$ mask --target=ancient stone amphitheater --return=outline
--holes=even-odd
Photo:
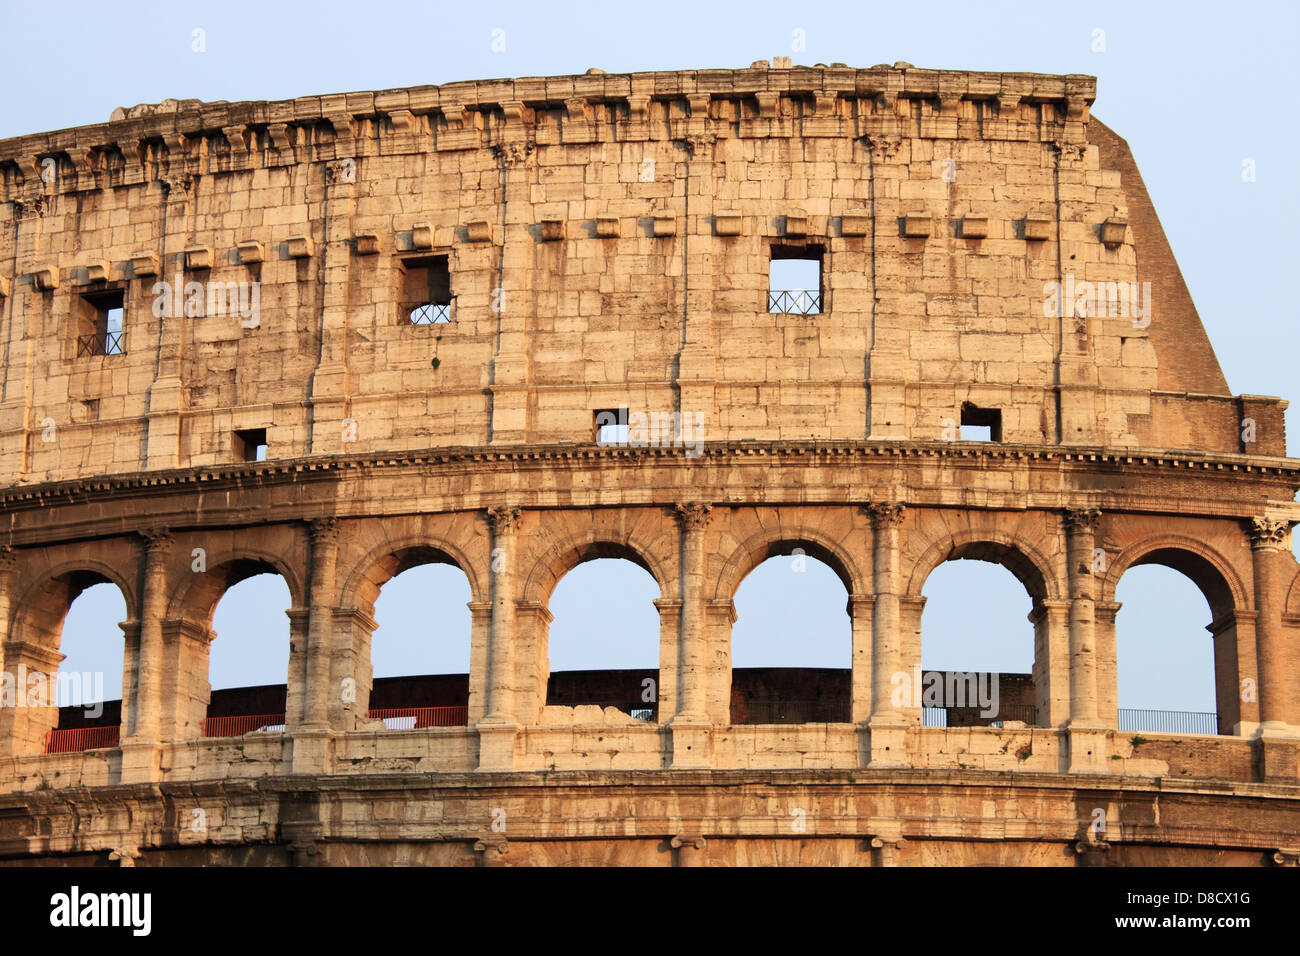
[[[1300,588],[1290,546],[1300,462],[1287,457],[1281,399],[1230,393],[1125,141],[1090,116],[1092,77],[800,65],[778,60],[743,69],[514,79],[238,104],[178,101],[117,111],[106,124],[0,141],[0,514],[0,642],[0,855],[8,862],[393,864],[1295,864],[1300,850]],[[840,709],[736,713],[731,655],[733,595],[760,561],[799,549],[832,567],[848,590],[853,649]],[[928,721],[907,680],[920,669],[922,587],[937,565],[960,557],[1001,563],[1033,598],[1034,662],[1016,718]],[[1198,584],[1211,607],[1217,706],[1207,733],[1122,730],[1116,692],[1115,585],[1130,566],[1172,566]],[[654,575],[662,624],[656,692],[642,710],[621,705],[643,686],[557,702],[548,662],[549,595],[580,561],[627,557]],[[375,598],[394,574],[428,561],[458,565],[472,587],[472,654],[461,694],[384,719],[369,659]],[[218,707],[207,676],[214,606],[233,583],[272,570],[291,591],[289,679],[276,714]],[[123,701],[96,724],[57,708],[50,692],[69,602],[97,582],[113,582],[126,600]],[[791,258],[817,271],[806,289],[772,287],[770,264]]]

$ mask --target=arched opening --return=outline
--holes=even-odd
[[[226,737],[255,732],[284,732],[286,720],[290,647],[290,622],[286,613],[293,603],[287,583],[274,567],[259,560],[238,560],[208,573],[202,603],[212,602],[200,626],[182,626],[177,638],[182,647],[181,660],[189,662],[181,674],[208,675],[206,684],[194,679],[181,682],[191,695],[187,704],[182,695],[183,713],[179,714],[184,736]],[[204,717],[196,728],[195,715]]]
[[[466,573],[441,551],[413,548],[384,562],[383,572],[393,572],[373,598],[368,591],[365,600],[373,602],[373,618],[378,625],[370,638],[370,683],[366,716],[371,720],[382,721],[385,729],[394,730],[467,725],[472,626],[471,615],[472,589]]]
[[[60,576],[43,588],[26,618],[23,641],[36,643],[18,649],[17,660],[7,660],[6,672],[0,680],[0,708],[14,708],[14,753],[63,753],[115,747],[120,743],[125,642],[121,624],[128,618],[125,598],[117,585],[96,572],[80,571]]]
[[[1035,675],[1037,669],[1035,627],[1028,621],[1034,600],[1018,576],[1002,564],[1006,554],[975,556],[968,554],[939,564],[927,577],[922,593],[926,601],[921,617],[920,674],[912,676],[912,706],[921,705],[924,726],[1004,726],[1008,721],[1033,726],[1039,719]]]
[[[780,543],[768,549],[766,558],[745,576],[734,596],[736,617],[732,627],[732,661],[730,713],[732,724],[777,724],[849,722],[851,718],[852,686],[852,623],[848,613],[848,575],[832,566],[830,553],[812,544]]]
[[[1182,734],[1230,734],[1240,718],[1236,629],[1231,592],[1219,571],[1201,556],[1174,549],[1159,549],[1141,557],[1125,570],[1116,587],[1115,650],[1113,672],[1103,676],[1114,685],[1119,730]]]
[[[660,615],[655,603],[661,591],[653,575],[644,567],[616,551],[593,550],[559,579],[547,604],[552,618],[547,633],[548,674],[545,700],[548,706],[588,706],[613,707],[643,721],[657,721],[660,653]]]

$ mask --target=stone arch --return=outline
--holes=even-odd
[[[627,559],[648,572],[655,580],[659,588],[661,600],[675,596],[674,579],[656,556],[655,550],[642,540],[635,537],[629,537],[623,542],[609,540],[608,534],[593,530],[567,538],[554,544],[535,560],[527,576],[521,593],[523,602],[546,605],[561,578],[580,563],[601,558]]]
[[[194,579],[173,589],[166,616],[169,620],[183,618],[211,629],[213,613],[222,596],[233,586],[248,578],[265,573],[276,574],[283,578],[289,590],[293,607],[306,607],[307,597],[301,576],[296,573],[292,565],[279,555],[253,548],[239,548],[208,557],[206,572],[190,572],[187,555],[184,573]]]
[[[728,558],[717,578],[711,599],[715,601],[732,601],[741,584],[750,573],[766,560],[778,556],[788,556],[795,547],[804,547],[809,557],[813,557],[825,564],[839,577],[849,595],[870,593],[871,589],[869,579],[864,577],[853,557],[841,544],[824,533],[804,526],[788,529],[782,528],[779,533],[758,532],[739,544]]]
[[[913,563],[904,595],[913,605],[915,617],[910,624],[904,624],[905,664],[921,667],[925,645],[925,629],[922,625],[921,610],[926,600],[922,593],[929,578],[939,566],[954,560],[977,560],[999,565],[1009,571],[1026,591],[1032,603],[1032,687],[1023,695],[1008,701],[1008,705],[1032,708],[1032,712],[1007,709],[1010,718],[1042,726],[1054,726],[1068,704],[1062,687],[1053,685],[1053,676],[1069,667],[1049,634],[1055,625],[1051,614],[1043,613],[1045,606],[1063,602],[1067,590],[1061,581],[1054,562],[1037,547],[1021,536],[992,528],[971,528],[932,541]],[[999,674],[998,700],[1017,685],[1006,683],[1007,675]],[[957,719],[970,720],[972,714],[968,711]],[[946,701],[944,705],[950,707],[961,702]],[[949,710],[947,719],[952,719],[954,712]]]
[[[827,566],[841,583],[851,603],[852,595],[871,591],[851,553],[840,542],[813,528],[801,525],[757,532],[735,546],[716,579],[711,604],[716,608],[730,608],[730,616],[714,616],[715,625],[726,642],[726,671],[719,679],[719,713],[725,712],[728,724],[819,723],[849,721],[852,708],[852,633],[851,604],[844,607],[849,635],[842,666],[761,666],[745,670],[743,678],[738,679],[735,663],[735,598],[746,578],[762,564],[775,557],[788,557],[796,547]]]
[[[37,754],[43,752],[47,733],[58,728],[60,716],[57,700],[58,677],[64,657],[60,652],[63,627],[72,604],[87,588],[103,583],[114,584],[126,604],[126,622],[126,631],[139,612],[136,595],[119,570],[102,561],[82,558],[61,562],[45,570],[18,595],[12,614],[13,627],[4,650],[4,667],[17,689],[19,674],[26,672],[28,685],[18,692],[28,694],[28,705],[22,707],[0,706],[0,754]],[[130,637],[124,632],[123,656],[123,696],[128,695],[131,665]],[[30,701],[31,677],[34,673],[46,676],[36,684],[39,703],[34,707]],[[116,746],[115,741],[98,746]]]
[[[457,567],[468,578],[473,602],[486,601],[475,566],[458,547],[437,536],[422,534],[414,534],[399,539],[387,541],[373,548],[352,566],[339,593],[339,606],[361,608],[372,616],[374,603],[383,585],[402,572],[424,564],[445,564]]]
[[[1253,617],[1247,616],[1243,642],[1239,635],[1238,612],[1250,610],[1252,606],[1243,580],[1231,563],[1220,551],[1195,538],[1176,534],[1158,534],[1143,538],[1127,547],[1110,563],[1101,588],[1102,603],[1114,604],[1118,584],[1128,570],[1136,566],[1156,564],[1178,572],[1189,578],[1205,599],[1210,608],[1216,715],[1219,734],[1231,734],[1242,721],[1255,721],[1258,715],[1258,703],[1243,703],[1239,689],[1239,678],[1253,675]],[[1117,622],[1112,622],[1102,650],[1109,663],[1098,676],[1104,683],[1102,696],[1114,695],[1113,711],[1118,720],[1118,678],[1119,662]],[[1140,729],[1161,730],[1157,726]]]
[[[135,590],[123,576],[120,569],[95,559],[66,560],[45,571],[22,592],[12,611],[14,626],[10,632],[11,640],[26,641],[57,650],[60,636],[56,633],[53,645],[49,644],[50,631],[58,632],[73,601],[86,589],[99,583],[111,583],[117,587],[126,604],[128,621],[138,618],[138,600]]]
[[[1182,573],[1195,583],[1209,603],[1213,619],[1218,620],[1225,615],[1251,607],[1243,581],[1228,560],[1215,549],[1194,538],[1173,534],[1147,537],[1127,547],[1110,564],[1102,584],[1101,601],[1113,603],[1118,582],[1129,568],[1142,564],[1160,564]]]
[[[192,571],[191,555],[179,538],[169,554],[168,574],[182,578],[172,589],[162,624],[165,640],[176,644],[164,664],[164,683],[172,689],[162,702],[161,739],[187,740],[201,736],[204,718],[231,716],[223,712],[212,713],[211,644],[216,636],[213,625],[217,607],[233,586],[257,575],[272,574],[281,578],[289,592],[290,608],[303,608],[307,599],[302,579],[288,560],[273,551],[243,546],[208,553],[205,572]],[[284,647],[290,662],[285,694],[289,695],[293,672],[293,629],[288,623]],[[274,700],[268,705],[264,699],[254,706],[254,713],[272,713],[281,705]]]
[[[1295,574],[1288,588],[1283,606],[1284,615],[1300,615],[1300,569],[1298,569]]]
[[[482,716],[484,681],[482,666],[473,662],[486,653],[484,629],[475,624],[472,613],[469,633],[465,635],[469,648],[470,664],[462,686],[457,673],[457,687],[446,683],[434,689],[424,686],[413,692],[409,687],[397,692],[403,702],[400,707],[387,702],[371,700],[374,687],[373,635],[378,626],[375,605],[384,587],[397,576],[410,569],[433,564],[451,567],[461,571],[470,589],[470,606],[485,601],[476,569],[464,552],[444,538],[426,533],[416,533],[385,540],[373,547],[351,565],[337,597],[341,608],[355,608],[357,612],[349,618],[342,635],[336,632],[335,638],[349,649],[349,662],[334,678],[348,677],[355,681],[356,698],[346,725],[366,718],[372,707],[387,711],[410,707],[464,707],[463,717],[458,713],[454,720],[472,722]]]
[[[1054,569],[1054,565],[1040,550],[1019,536],[991,529],[973,529],[956,533],[935,541],[914,561],[905,595],[916,599],[921,596],[927,579],[936,568],[948,561],[962,559],[986,561],[1004,566],[1023,585],[1035,604],[1045,600],[1061,600],[1066,592]]]
[[[650,575],[660,593],[657,601],[671,600],[676,592],[675,577],[666,567],[662,556],[664,548],[657,549],[652,545],[665,543],[668,535],[649,540],[631,534],[615,541],[613,531],[591,528],[557,542],[534,560],[520,590],[521,634],[521,644],[532,657],[536,679],[531,688],[532,703],[525,697],[522,705],[524,714],[529,715],[551,705],[549,693],[550,677],[550,604],[559,581],[581,563],[599,559],[623,559],[629,561]],[[666,657],[662,619],[657,652],[659,679],[658,707],[663,708],[665,699],[672,699],[663,676]],[[634,695],[626,694],[619,699],[625,704]],[[620,704],[610,700],[612,707]]]

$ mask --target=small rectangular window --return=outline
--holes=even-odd
[[[234,451],[238,460],[247,461],[264,461],[267,457],[267,430],[263,429],[255,429],[239,430],[235,431]]]
[[[981,441],[998,442],[1002,441],[1001,411],[997,409],[981,409],[968,401],[962,405],[960,438],[964,441]]]
[[[74,297],[74,321],[77,332],[77,357],[101,355],[119,355],[124,353],[124,292],[119,289],[85,294]]]
[[[452,316],[452,303],[448,256],[438,256],[407,259],[400,262],[400,280],[399,305],[401,321],[407,324],[421,326],[450,323]]]
[[[823,312],[823,287],[822,266],[824,251],[821,245],[793,246],[772,246],[769,270],[768,310],[772,314],[819,314]]]
[[[627,444],[629,437],[629,416],[627,408],[599,410],[594,413],[595,431],[595,439],[597,444],[606,445]]]

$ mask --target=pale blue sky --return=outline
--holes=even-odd
[[[595,65],[608,71],[742,67],[755,60],[790,54],[797,64],[842,61],[856,67],[905,60],[921,67],[1093,74],[1099,77],[1095,114],[1129,141],[1233,392],[1297,398],[1291,360],[1299,345],[1290,287],[1297,214],[1296,133],[1289,104],[1300,12],[1286,3],[62,3],[57,16],[33,3],[6,10],[6,84],[0,85],[0,137],[105,121],[113,108],[169,98],[243,101],[506,76],[580,73]],[[1212,710],[1213,692],[1205,680],[1210,640],[1203,629],[1210,614],[1186,579],[1159,569],[1133,569],[1121,584],[1121,638],[1150,674],[1144,693],[1129,690],[1121,671],[1121,702],[1127,705]],[[938,570],[926,588],[926,666],[989,667],[990,660],[1024,661],[1028,599],[1006,571],[968,561]],[[778,560],[759,568],[738,594],[737,664],[742,643],[756,646],[754,663],[785,663],[781,650],[799,649],[799,663],[821,663],[814,638],[822,636],[847,665],[843,589],[832,575],[795,575]],[[218,610],[219,639],[287,655],[285,600],[265,591],[262,578],[239,588],[267,608],[231,618],[232,594]],[[412,571],[385,588],[376,645],[405,642],[391,631],[394,621],[428,622],[431,607],[463,606],[430,572]],[[551,645],[562,647],[569,617],[587,623],[588,642],[608,650],[611,638],[594,621],[616,621],[620,641],[631,613],[581,604],[620,591],[598,567],[594,580],[558,589]],[[120,653],[119,631],[97,632],[80,619],[120,621],[121,612],[97,605],[98,591],[76,603],[64,650],[91,640]],[[249,661],[240,678],[224,674],[214,651],[214,685],[257,683],[264,679]],[[1243,160],[1254,160],[1256,182],[1242,182]],[[630,655],[624,666],[644,666],[643,653]],[[415,671],[434,659],[410,655]],[[968,657],[977,646],[990,652],[988,659]],[[782,598],[797,583],[809,593]]]

